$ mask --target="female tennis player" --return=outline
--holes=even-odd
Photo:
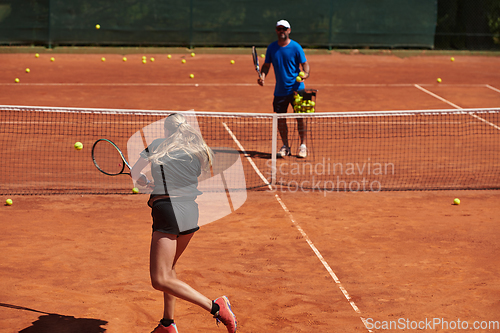
[[[150,162],[154,185],[153,191],[147,204],[152,208],[153,230],[150,257],[150,270],[152,285],[155,289],[163,292],[164,298],[164,311],[163,318],[152,333],[178,333],[174,320],[174,310],[176,297],[197,305],[210,312],[218,322],[222,322],[226,326],[229,333],[236,332],[237,321],[226,296],[220,297],[213,301],[180,280],[176,276],[175,266],[179,258],[188,245],[194,234],[199,228],[197,224],[199,215],[198,206],[194,199],[202,193],[197,189],[198,183],[198,177],[203,170],[210,170],[214,154],[204,141],[202,137],[186,120],[181,114],[171,114],[164,122],[165,138],[154,140],[149,147],[145,149],[131,171],[133,179],[138,179],[146,176],[141,172]]]

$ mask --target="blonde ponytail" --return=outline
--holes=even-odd
[[[151,155],[149,159],[152,163],[159,164],[163,164],[162,159],[165,155],[173,159],[176,159],[170,155],[171,152],[181,150],[190,156],[196,156],[200,161],[203,171],[209,171],[213,161],[213,153],[209,146],[205,142],[199,132],[191,126],[181,114],[173,114],[165,119],[164,127],[166,132],[170,134],[165,141],[161,143]]]

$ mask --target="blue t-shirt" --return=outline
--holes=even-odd
[[[297,82],[296,79],[300,72],[300,64],[304,63],[307,61],[303,50],[299,43],[298,43],[290,39],[290,43],[284,47],[279,46],[277,41],[270,44],[267,49],[265,63],[272,63],[274,69],[276,81],[274,96],[287,96],[293,94],[294,91],[303,90],[305,87],[303,82]]]

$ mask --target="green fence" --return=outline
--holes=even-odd
[[[471,50],[492,49],[500,49],[500,0],[438,0],[438,17],[435,42],[435,47],[441,49],[467,49]]]
[[[292,38],[309,47],[418,47],[433,48],[437,16],[437,0],[317,0],[308,2],[295,0],[282,1],[242,0],[81,0],[0,0],[0,44],[79,45],[152,45],[175,46],[247,46],[252,45],[265,46],[276,38],[273,25],[280,19],[286,19],[292,24]],[[96,24],[101,26],[100,30],[95,29]]]

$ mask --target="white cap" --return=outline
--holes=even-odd
[[[291,27],[288,21],[284,20],[279,20],[276,25],[276,27],[281,26],[286,27],[288,29],[292,28]]]

